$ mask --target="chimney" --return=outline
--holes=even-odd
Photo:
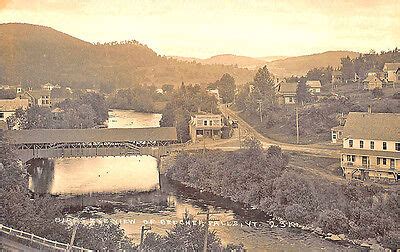
[[[368,105],[368,113],[371,114],[372,113],[372,109],[371,105]]]

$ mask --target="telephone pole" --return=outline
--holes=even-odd
[[[298,111],[298,107],[295,108],[296,116],[296,141],[298,145],[299,143],[299,118]]]
[[[214,212],[212,213],[210,212],[208,207],[207,206],[207,211],[205,212],[198,213],[198,215],[206,215],[206,219],[205,228],[206,226],[204,238],[203,252],[207,252],[208,244],[209,223],[210,219],[210,214],[218,214],[218,212]],[[219,221],[214,219],[213,219],[212,221]]]
[[[262,116],[262,101],[260,98],[259,100],[257,100],[258,105],[259,103],[259,109],[260,119],[261,124],[263,119]]]

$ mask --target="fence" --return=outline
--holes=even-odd
[[[52,251],[92,251],[81,247],[73,246],[71,247],[67,244],[51,240],[46,239],[33,234],[18,230],[0,224],[0,233],[7,238],[13,241],[16,241],[25,246],[40,249],[44,249]]]

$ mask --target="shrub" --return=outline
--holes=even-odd
[[[348,219],[343,212],[337,209],[333,209],[335,210],[325,210],[321,212],[318,220],[318,226],[322,228],[324,232],[330,232],[338,234],[343,233],[348,233],[349,227],[349,221]]]

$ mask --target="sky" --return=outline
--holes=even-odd
[[[393,49],[400,46],[400,0],[228,0],[58,0],[0,0],[0,23],[28,23],[48,26],[83,40],[91,42],[104,42],[134,39],[147,45],[161,55],[205,58],[220,54],[231,54],[255,57],[304,55],[335,50],[350,50],[360,52],[368,52],[372,49],[377,51]]]

